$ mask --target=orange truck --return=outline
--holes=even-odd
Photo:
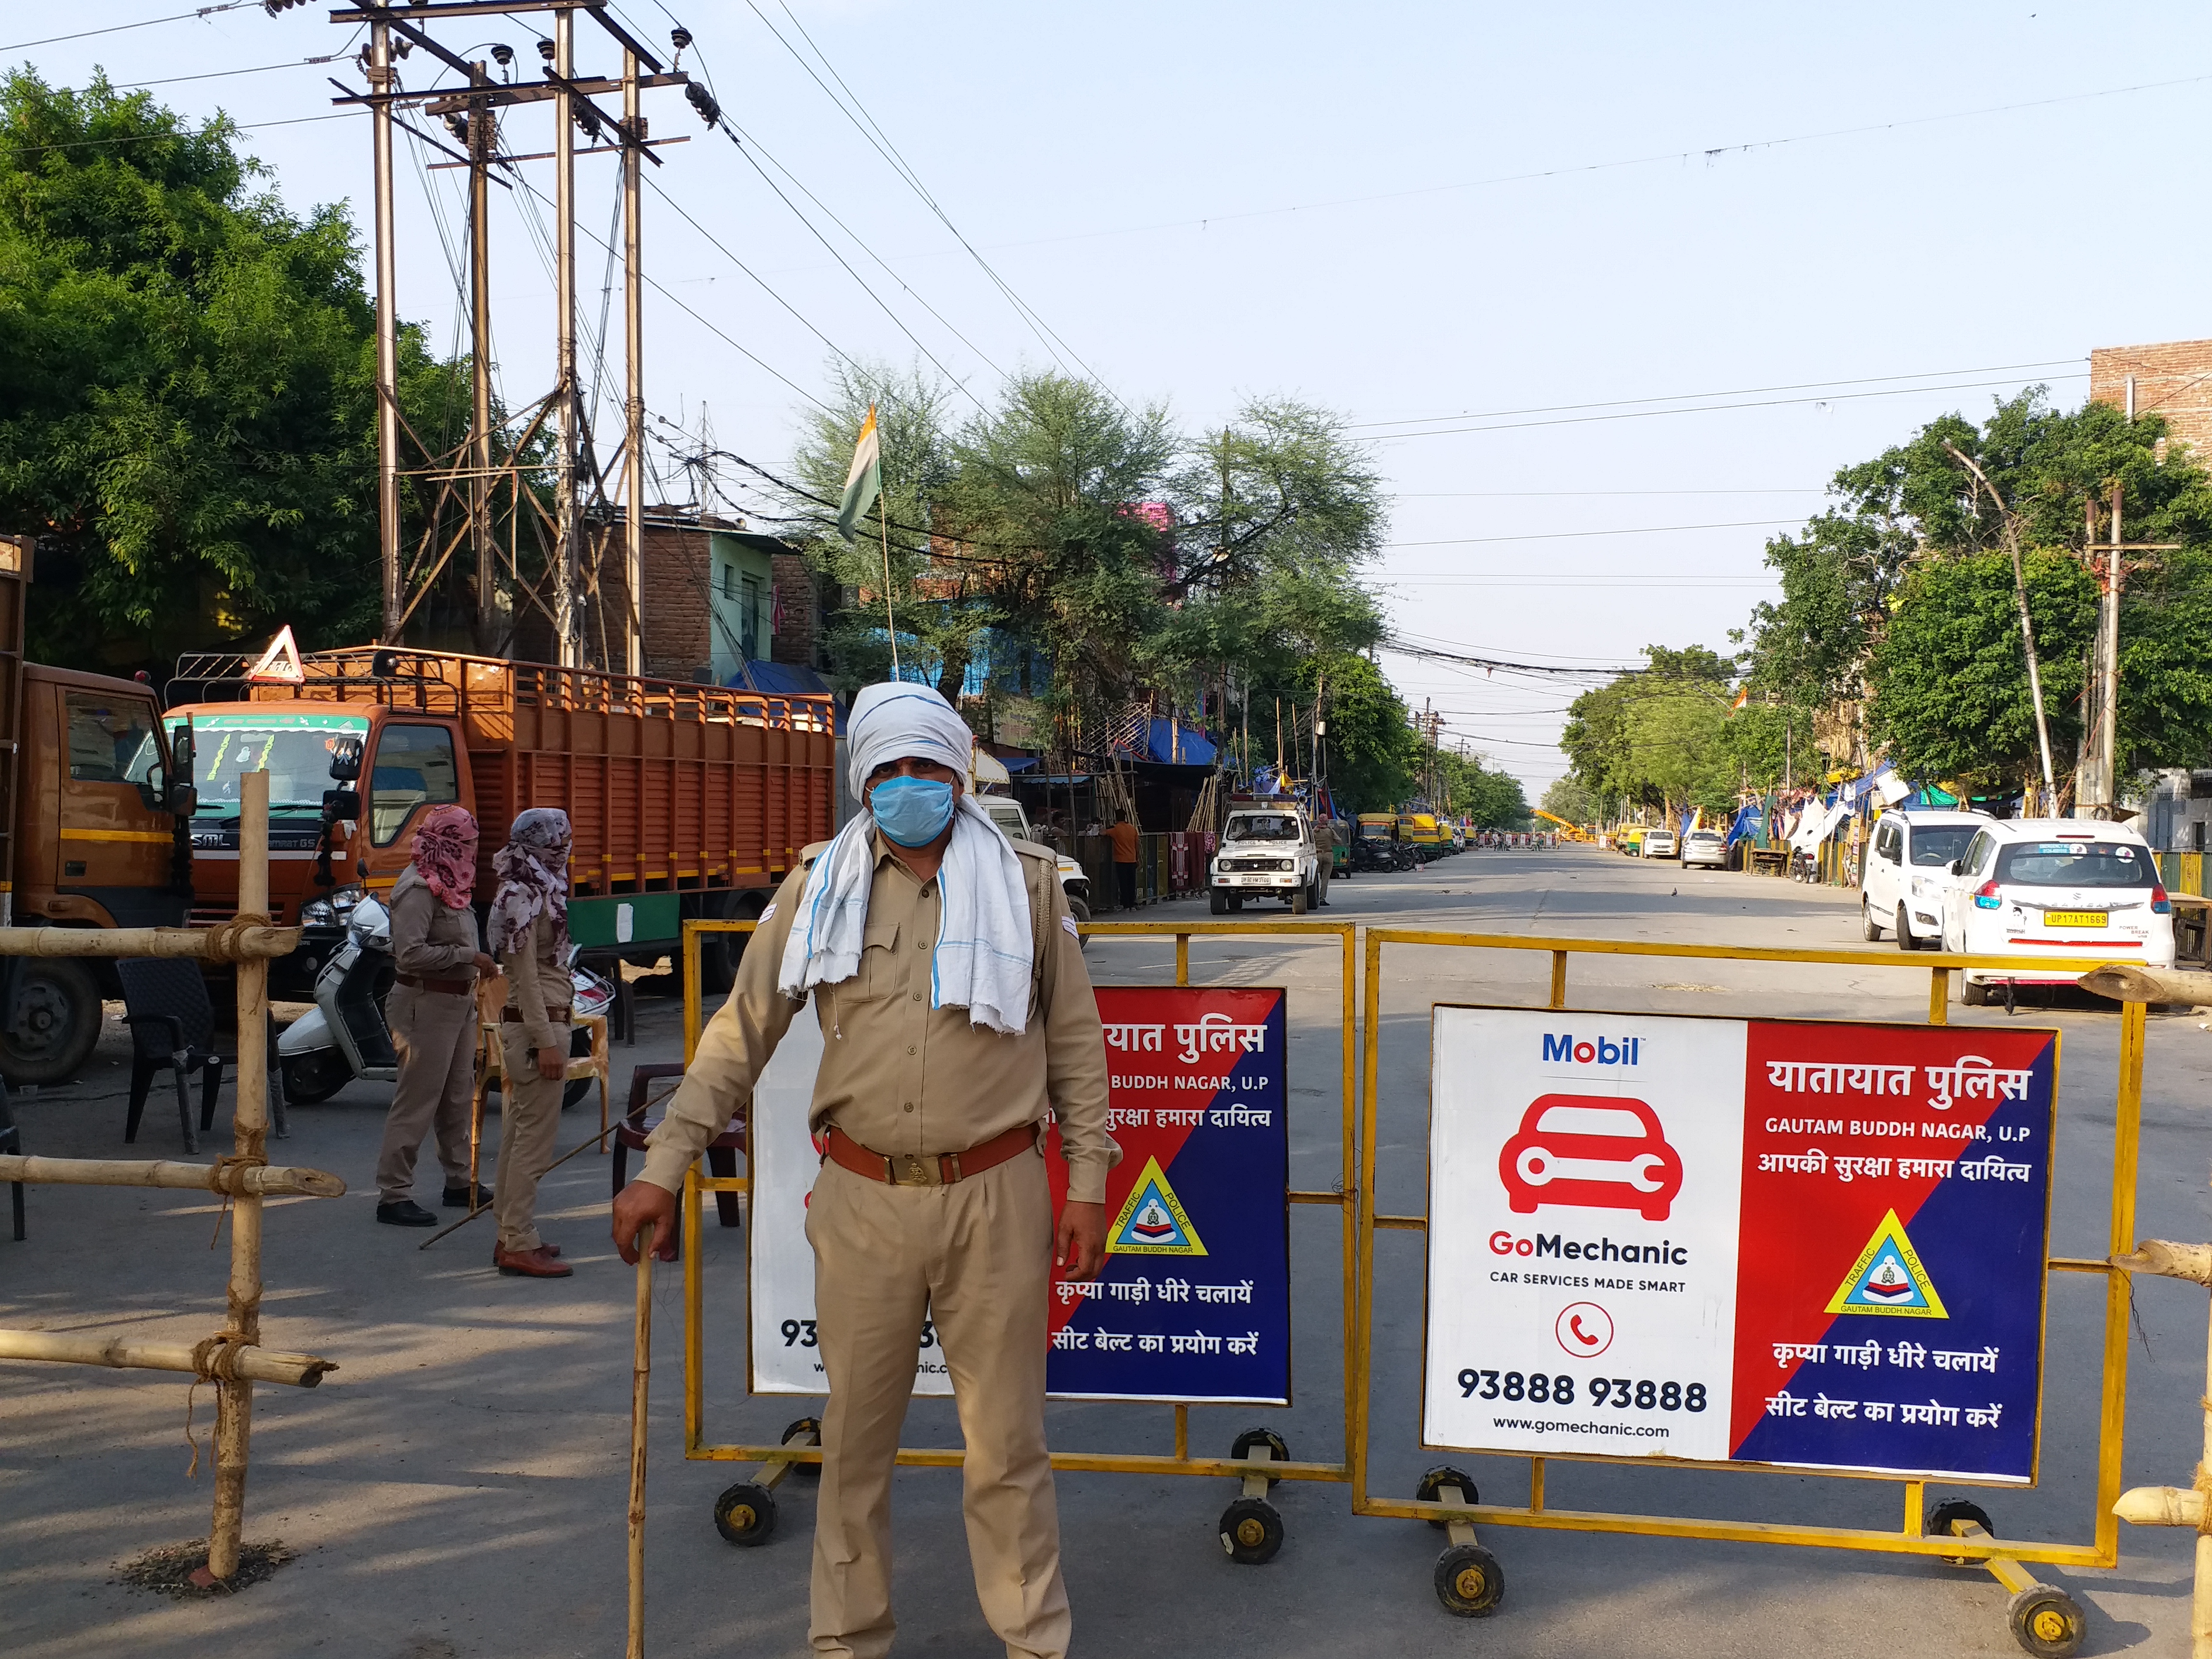
[[[0,536],[0,925],[96,928],[183,925],[191,900],[191,848],[184,830],[194,809],[190,754],[173,755],[149,684],[27,662],[23,647],[32,548],[31,539]],[[0,958],[0,1074],[13,1086],[64,1082],[80,1069],[100,1036],[103,1000],[122,994],[112,962],[100,958]]]
[[[343,939],[346,918],[364,894],[386,892],[410,859],[414,829],[431,805],[457,802],[475,814],[483,830],[476,898],[481,910],[494,890],[491,860],[515,815],[528,807],[560,807],[573,822],[569,932],[586,951],[647,963],[678,951],[684,920],[756,918],[803,847],[834,831],[834,717],[828,696],[775,696],[453,653],[375,647],[302,654],[270,667],[236,655],[180,660],[166,718],[173,732],[191,726],[198,754],[200,813],[192,828],[197,921],[226,919],[236,905],[240,776],[264,767],[270,774],[270,906],[273,921],[304,928],[301,951],[276,966],[277,994],[308,997],[320,964]],[[708,989],[728,988],[744,935],[710,935],[702,963]]]

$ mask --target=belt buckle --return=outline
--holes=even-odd
[[[910,1154],[898,1156],[887,1160],[891,1168],[894,1185],[925,1187],[942,1184],[934,1158]]]

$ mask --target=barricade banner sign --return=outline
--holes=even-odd
[[[1281,989],[1097,988],[1106,1034],[1112,1132],[1125,1154],[1108,1181],[1108,1262],[1095,1285],[1057,1285],[1052,1292],[1048,1391],[1055,1397],[1289,1404],[1288,1203],[1285,1000]],[[804,1234],[806,1205],[822,1158],[806,1122],[823,1041],[817,1020],[795,1018],[756,1088],[751,1115],[750,1365],[752,1393],[821,1395],[828,1390],[817,1343],[812,1253]],[[915,1395],[945,1395],[952,1391],[933,1324],[925,1325],[916,1360]],[[1065,1198],[1066,1170],[1055,1129],[1045,1147],[1055,1215]]]
[[[1112,1132],[1124,1155],[1107,1180],[1107,1261],[1095,1282],[1056,1284],[1051,1313],[1050,1392],[1070,1398],[1290,1404],[1285,994],[1279,988],[1100,987],[1096,992],[1106,1034]],[[1055,1129],[1047,1148],[1056,1218],[1066,1195],[1066,1171]]]
[[[1425,1443],[1459,1449],[1664,1457],[2015,1483],[2034,1480],[2058,1034],[2051,1030],[1633,1016],[1438,1006],[1434,1012]]]

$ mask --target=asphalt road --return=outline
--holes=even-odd
[[[325,1652],[379,1659],[616,1654],[622,1644],[631,1279],[605,1242],[606,1161],[586,1153],[550,1178],[542,1208],[578,1274],[561,1284],[501,1279],[490,1268],[488,1220],[422,1253],[420,1235],[374,1224],[371,1173],[387,1091],[363,1085],[295,1116],[273,1157],[336,1170],[352,1185],[346,1198],[270,1204],[264,1340],[341,1362],[319,1390],[258,1389],[247,1534],[301,1552],[273,1580],[224,1601],[173,1604],[112,1583],[115,1564],[205,1532],[209,1474],[186,1481],[185,1384],[161,1375],[9,1364],[0,1380],[0,1631],[15,1659]],[[1444,1615],[1430,1587],[1441,1535],[1420,1523],[1353,1516],[1342,1486],[1279,1486],[1288,1541],[1267,1567],[1233,1565],[1214,1539],[1229,1481],[1071,1474],[1059,1485],[1079,1653],[1662,1655],[2012,1655],[2002,1591],[1987,1575],[1867,1554],[1495,1528],[1483,1533],[1507,1573],[1505,1605],[1483,1621]],[[1467,854],[1421,872],[1339,883],[1321,919],[1506,933],[1860,949],[1852,895],[1565,850]],[[219,1327],[225,1253],[209,1249],[217,1206],[194,1194],[33,1189],[28,1243],[0,1243],[0,1324],[194,1340]],[[649,1532],[649,1652],[804,1654],[811,1488],[801,1479],[781,1487],[780,1529],[763,1548],[733,1550],[712,1528],[710,1503],[735,1471],[682,1458],[676,1275],[659,1279]],[[1607,1010],[1918,1018],[1928,981],[1884,944],[1850,966],[1795,968],[1691,959],[1576,958],[1569,1005]],[[1428,1011],[1435,1001],[1540,1003],[1550,963],[1541,954],[1393,946],[1384,963],[1377,1175],[1383,1211],[1419,1208],[1425,1179]],[[1325,1188],[1335,1178],[1340,1058],[1335,953],[1268,939],[1272,912],[1246,915],[1255,936],[1193,946],[1194,979],[1289,988],[1295,1183]],[[1897,1523],[1896,1483],[1553,1462],[1547,1500],[1555,1507],[1875,1526]],[[2092,1282],[2061,1280],[2051,1300],[2039,1486],[1972,1493],[2008,1535],[2085,1540],[2090,1534],[2100,1296]],[[1249,1423],[1277,1427],[1297,1458],[1340,1458],[1344,1439],[1338,1214],[1316,1206],[1293,1212],[1296,1405],[1282,1412],[1194,1410],[1194,1449],[1219,1453]],[[2206,1309],[2201,1290],[2141,1280],[2128,1395],[2127,1484],[2187,1484],[2198,1447]],[[2178,1014],[2152,1020],[2140,1189],[2142,1237],[2212,1237],[2203,1119],[2212,1033]],[[2019,1017],[2064,1030],[2053,1249],[2102,1254],[2118,1018],[2080,1000]],[[896,1516],[901,1652],[994,1654],[968,1577],[956,1470],[902,1471]],[[1377,1239],[1371,1482],[1377,1493],[1409,1493],[1425,1466],[1416,1412],[1424,1267],[1418,1234]],[[2186,1651],[2189,1535],[2127,1529],[2115,1572],[2043,1572],[2088,1609],[2088,1653]],[[708,1438],[773,1440],[800,1405],[744,1394],[742,1234],[708,1226]],[[112,1028],[86,1079],[20,1104],[27,1148],[51,1155],[118,1155],[127,1053]],[[1166,1407],[1054,1405],[1056,1446],[1167,1451]],[[1170,943],[1096,941],[1090,959],[1101,981],[1169,982]],[[639,1042],[616,1066],[678,1054],[678,1004],[645,1000]],[[1489,1497],[1519,1501],[1526,1462],[1462,1457]],[[908,1443],[957,1444],[950,1403],[916,1403]],[[137,1153],[175,1156],[175,1132],[152,1109]],[[1146,921],[1202,920],[1200,903],[1141,912]],[[566,1144],[597,1127],[588,1106],[568,1114]],[[212,1411],[204,1389],[195,1417],[204,1444]],[[2006,1018],[1954,1007],[1954,1023]]]

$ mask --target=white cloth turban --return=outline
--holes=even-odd
[[[913,683],[894,682],[867,685],[855,697],[848,723],[848,778],[854,798],[863,796],[869,776],[881,764],[911,757],[940,761],[965,780],[972,768],[973,740],[971,731],[955,708],[934,689]]]

